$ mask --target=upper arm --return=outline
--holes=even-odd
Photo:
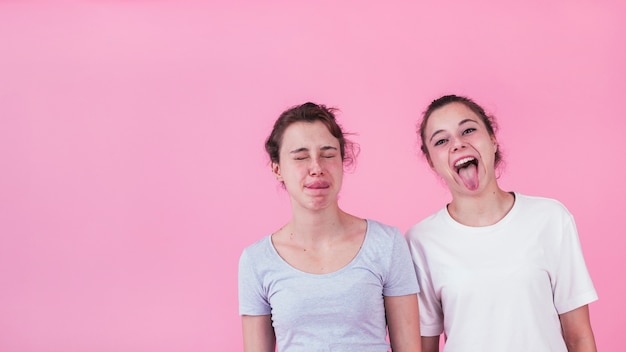
[[[560,318],[564,339],[569,351],[578,351],[593,352],[597,351],[594,337],[590,322],[588,305],[584,305],[568,312],[560,314]]]
[[[419,320],[418,302],[416,293],[402,296],[388,296],[384,297],[385,308],[390,340],[392,348],[394,352],[417,352],[421,351],[421,342]]]
[[[422,352],[437,352],[439,351],[440,339],[440,335],[436,336],[423,336],[421,342],[422,340]]]
[[[272,326],[271,315],[262,315],[258,316],[246,315],[242,315],[242,324],[244,347],[244,352],[275,352],[275,334]]]

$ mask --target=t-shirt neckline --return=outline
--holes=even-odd
[[[371,222],[369,219],[365,219],[366,223],[366,228],[364,238],[360,248],[356,254],[347,264],[335,271],[323,274],[319,274],[311,273],[301,270],[295,267],[289,263],[279,254],[274,245],[272,239],[272,233],[267,238],[267,242],[273,255],[274,255],[281,264],[298,273],[303,275],[320,278],[325,278],[337,275],[353,266],[360,257],[365,247],[369,241],[369,234],[371,226]]]

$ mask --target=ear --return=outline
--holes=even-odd
[[[271,165],[272,172],[276,178],[279,182],[283,182],[283,179],[280,172],[280,166],[278,163],[272,162]]]
[[[498,144],[497,140],[495,136],[492,136],[491,139],[495,150],[494,151],[495,153],[498,149]]]

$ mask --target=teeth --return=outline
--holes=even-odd
[[[468,157],[461,159],[455,163],[455,167],[458,167],[462,165],[476,159],[473,157]]]

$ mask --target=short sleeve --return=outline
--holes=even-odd
[[[383,296],[399,296],[417,293],[420,289],[418,284],[414,266],[412,262],[408,247],[406,242],[400,231],[394,228],[392,235],[392,252],[390,255],[390,263],[383,289]]]
[[[420,289],[418,296],[419,309],[420,315],[420,328],[422,336],[438,336],[444,331],[443,320],[443,312],[441,302],[435,290],[431,277],[428,266],[425,261],[425,257],[418,248],[415,229],[413,227],[406,235],[412,260],[414,264]]]
[[[245,249],[239,259],[238,284],[239,310],[239,315],[266,315],[271,314],[271,308],[264,290],[262,281],[261,281],[249,254]]]
[[[563,219],[563,231],[558,248],[560,253],[555,256],[558,260],[554,266],[555,270],[552,274],[552,282],[555,306],[560,315],[596,300],[598,297],[587,269],[584,259],[575,223],[571,214],[568,213]]]

